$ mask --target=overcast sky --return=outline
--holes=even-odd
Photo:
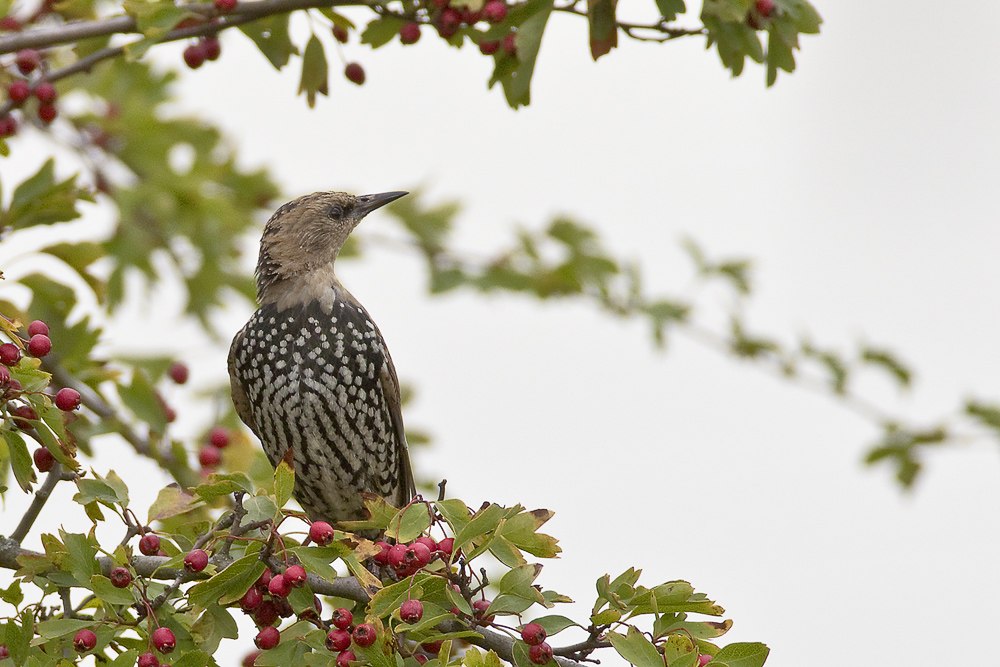
[[[559,212],[596,226],[616,254],[642,263],[650,292],[678,293],[691,273],[677,241],[689,234],[713,256],[745,256],[755,260],[755,297],[746,315],[754,326],[791,342],[803,334],[846,352],[862,340],[889,346],[918,369],[915,391],[901,398],[879,381],[866,388],[886,406],[929,424],[971,396],[999,397],[997,217],[1000,140],[1000,45],[994,36],[1000,9],[991,3],[932,3],[819,2],[824,34],[803,38],[798,71],[767,91],[759,66],[733,81],[700,38],[658,46],[628,44],[596,64],[589,61],[583,22],[554,16],[540,54],[530,107],[513,113],[498,90],[485,91],[490,62],[472,49],[446,49],[426,31],[418,47],[391,46],[374,53],[352,41],[343,54],[364,64],[369,79],[361,89],[336,77],[314,111],[294,98],[298,73],[276,74],[240,35],[225,35],[222,58],[183,78],[184,109],[204,113],[227,128],[248,164],[268,164],[291,196],[327,188],[371,192],[422,187],[433,200],[460,198],[465,204],[456,243],[471,252],[489,251],[511,237],[517,226],[540,228]],[[684,578],[724,606],[736,626],[722,641],[763,641],[771,647],[771,667],[877,664],[935,665],[978,655],[985,629],[999,626],[996,516],[1000,507],[996,444],[981,442],[936,453],[913,493],[902,493],[886,468],[866,469],[859,461],[878,433],[871,425],[832,403],[674,336],[666,353],[654,349],[644,324],[614,320],[578,303],[539,305],[514,297],[482,298],[463,293],[428,301],[419,262],[398,252],[377,249],[366,262],[340,266],[339,276],[379,322],[402,378],[420,392],[404,417],[435,436],[435,446],[416,460],[419,471],[449,479],[448,490],[473,505],[483,500],[553,509],[549,531],[561,539],[564,558],[546,565],[543,583],[583,603],[568,615],[585,618],[598,576],[640,566],[647,584]],[[201,357],[194,378],[205,382],[225,376],[224,352]],[[393,233],[387,217],[371,216],[366,230]]]

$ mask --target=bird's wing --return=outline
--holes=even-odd
[[[250,401],[239,379],[235,366],[235,359],[238,347],[242,344],[246,329],[244,327],[234,338],[228,356],[228,366],[230,377],[232,399],[237,413],[243,422],[260,438],[258,429],[252,414]]]
[[[397,453],[400,461],[402,481],[401,490],[401,497],[396,499],[401,507],[409,502],[415,494],[415,484],[407,448],[401,410],[401,394],[398,380],[392,359],[386,349],[386,362],[380,370],[380,383],[393,424],[396,437]]]

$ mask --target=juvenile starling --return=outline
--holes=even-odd
[[[399,386],[394,366],[379,330],[361,304],[341,285],[334,272],[334,263],[348,235],[368,213],[407,194],[403,191],[359,196],[338,192],[320,192],[301,197],[280,207],[264,227],[256,272],[257,295],[260,307],[233,340],[228,359],[232,396],[239,416],[259,438],[272,466],[284,459],[294,463],[295,482],[294,496],[311,519],[331,522],[364,519],[361,491],[379,495],[398,508],[411,499],[414,487],[401,416]]]

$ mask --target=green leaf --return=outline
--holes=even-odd
[[[263,496],[254,496],[243,500],[243,507],[247,512],[246,519],[247,523],[255,523],[263,521],[274,520],[278,513],[278,508],[270,497]]]
[[[229,495],[238,491],[243,491],[253,494],[253,484],[245,472],[236,472],[226,474],[214,473],[209,476],[206,482],[194,488],[196,495],[207,500]]]
[[[988,404],[970,400],[965,404],[965,411],[968,415],[977,419],[984,425],[993,429],[1000,431],[1000,405]]]
[[[295,479],[295,474],[293,469],[286,461],[282,460],[275,469],[274,478],[274,485],[277,507],[283,507],[290,500],[294,489]]]
[[[443,516],[445,520],[456,534],[460,531],[470,522],[472,515],[470,509],[466,506],[464,502],[458,499],[448,499],[434,502],[435,509]]]
[[[497,65],[489,83],[490,87],[500,81],[508,104],[515,109],[530,103],[530,85],[543,34],[554,4],[552,0],[532,0],[522,5],[515,5],[510,11],[505,24],[514,25],[518,28],[515,40],[517,55],[516,60],[505,56],[496,58]],[[512,60],[517,65],[511,69],[505,68]]]
[[[196,508],[204,506],[203,502],[194,500],[192,495],[174,483],[160,490],[155,500],[148,510],[147,523],[164,520],[191,511]]]
[[[27,446],[20,434],[12,430],[2,430],[2,432],[6,453],[9,458],[12,470],[19,486],[24,492],[30,492],[31,484],[35,479],[32,457],[28,452]]]
[[[674,21],[678,15],[686,11],[684,0],[656,0],[656,5],[664,21]]]
[[[569,627],[584,627],[565,616],[559,615],[547,615],[541,617],[535,618],[531,621],[539,624],[544,628],[548,636],[554,635]]]
[[[206,607],[211,604],[220,604],[224,605],[239,600],[256,581],[264,570],[266,566],[259,560],[259,554],[253,553],[235,561],[223,570],[205,581],[200,582],[192,587],[189,592],[190,599],[193,603]]]
[[[530,511],[525,511],[507,519],[502,531],[502,536],[518,548],[541,558],[553,558],[562,551],[555,538],[549,535],[537,533],[537,530],[553,516],[554,512],[544,509],[538,509]]]
[[[92,576],[99,573],[99,567],[96,559],[97,555],[96,545],[92,543],[90,538],[86,535],[74,533],[66,533],[59,530],[68,554],[68,559],[65,564],[68,571],[81,584],[89,582]]]
[[[98,597],[105,602],[114,605],[128,605],[133,604],[136,600],[131,587],[121,588],[115,587],[108,578],[101,575],[93,575],[90,579],[90,584],[91,588]]]
[[[627,635],[622,635],[615,632],[608,632],[607,636],[615,650],[627,661],[636,667],[663,667],[664,661],[654,645],[647,639],[645,635],[632,626],[628,627]]]
[[[912,380],[912,372],[890,352],[886,350],[868,347],[862,348],[861,359],[865,363],[881,367],[894,376],[901,387],[910,387]]]
[[[21,590],[19,580],[15,580],[5,589],[0,589],[0,599],[15,607],[19,607],[24,598],[24,596]]]
[[[384,16],[370,21],[361,35],[361,43],[370,45],[373,49],[378,48],[388,43],[398,34],[399,30],[407,21],[403,19],[395,16]]]
[[[131,383],[127,386],[118,384],[118,392],[124,404],[140,419],[145,422],[158,433],[164,433],[167,424],[165,411],[156,391],[146,373],[136,370],[133,374]]]
[[[302,70],[298,94],[306,93],[307,103],[311,109],[315,106],[316,92],[327,95],[328,85],[328,66],[323,45],[316,35],[312,34],[306,45],[302,60]]]
[[[186,9],[176,5],[171,0],[164,0],[157,2],[151,2],[147,0],[124,0],[122,5],[127,14],[135,18],[138,29],[146,37],[156,40],[160,39],[176,26],[179,21],[190,14]]]
[[[91,628],[94,622],[83,619],[53,619],[39,622],[36,627],[38,635],[46,639],[52,639],[73,634],[84,628]]]
[[[54,173],[54,159],[49,158],[37,172],[19,185],[14,191],[10,207],[2,216],[3,224],[18,228],[72,220],[79,217],[77,206],[78,201],[92,201],[91,197],[75,185],[75,175],[57,184]]]
[[[712,662],[717,662],[728,667],[760,667],[764,664],[769,653],[769,648],[761,643],[733,643],[722,648],[713,658]]]
[[[423,503],[416,502],[410,505],[395,516],[386,530],[386,534],[394,537],[397,542],[409,542],[422,534],[430,527],[431,519],[429,508]]]
[[[275,68],[279,70],[286,65],[293,54],[298,54],[298,49],[292,44],[289,33],[289,12],[274,15],[240,26],[240,30],[254,41],[260,51]]]
[[[687,656],[697,657],[697,653],[695,644],[691,638],[683,634],[675,634],[666,638],[666,640],[660,643],[664,658],[667,664],[672,667],[680,660]]]
[[[587,13],[589,25],[591,54],[595,61],[617,46],[616,8],[617,0],[588,0],[588,9]]]
[[[459,532],[455,539],[455,549],[463,548],[474,540],[490,533],[496,529],[503,517],[505,511],[498,505],[492,504],[487,507],[478,511],[469,522]]]

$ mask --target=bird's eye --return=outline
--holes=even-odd
[[[327,209],[327,216],[332,219],[337,220],[343,217],[343,208],[338,205],[330,205]]]

